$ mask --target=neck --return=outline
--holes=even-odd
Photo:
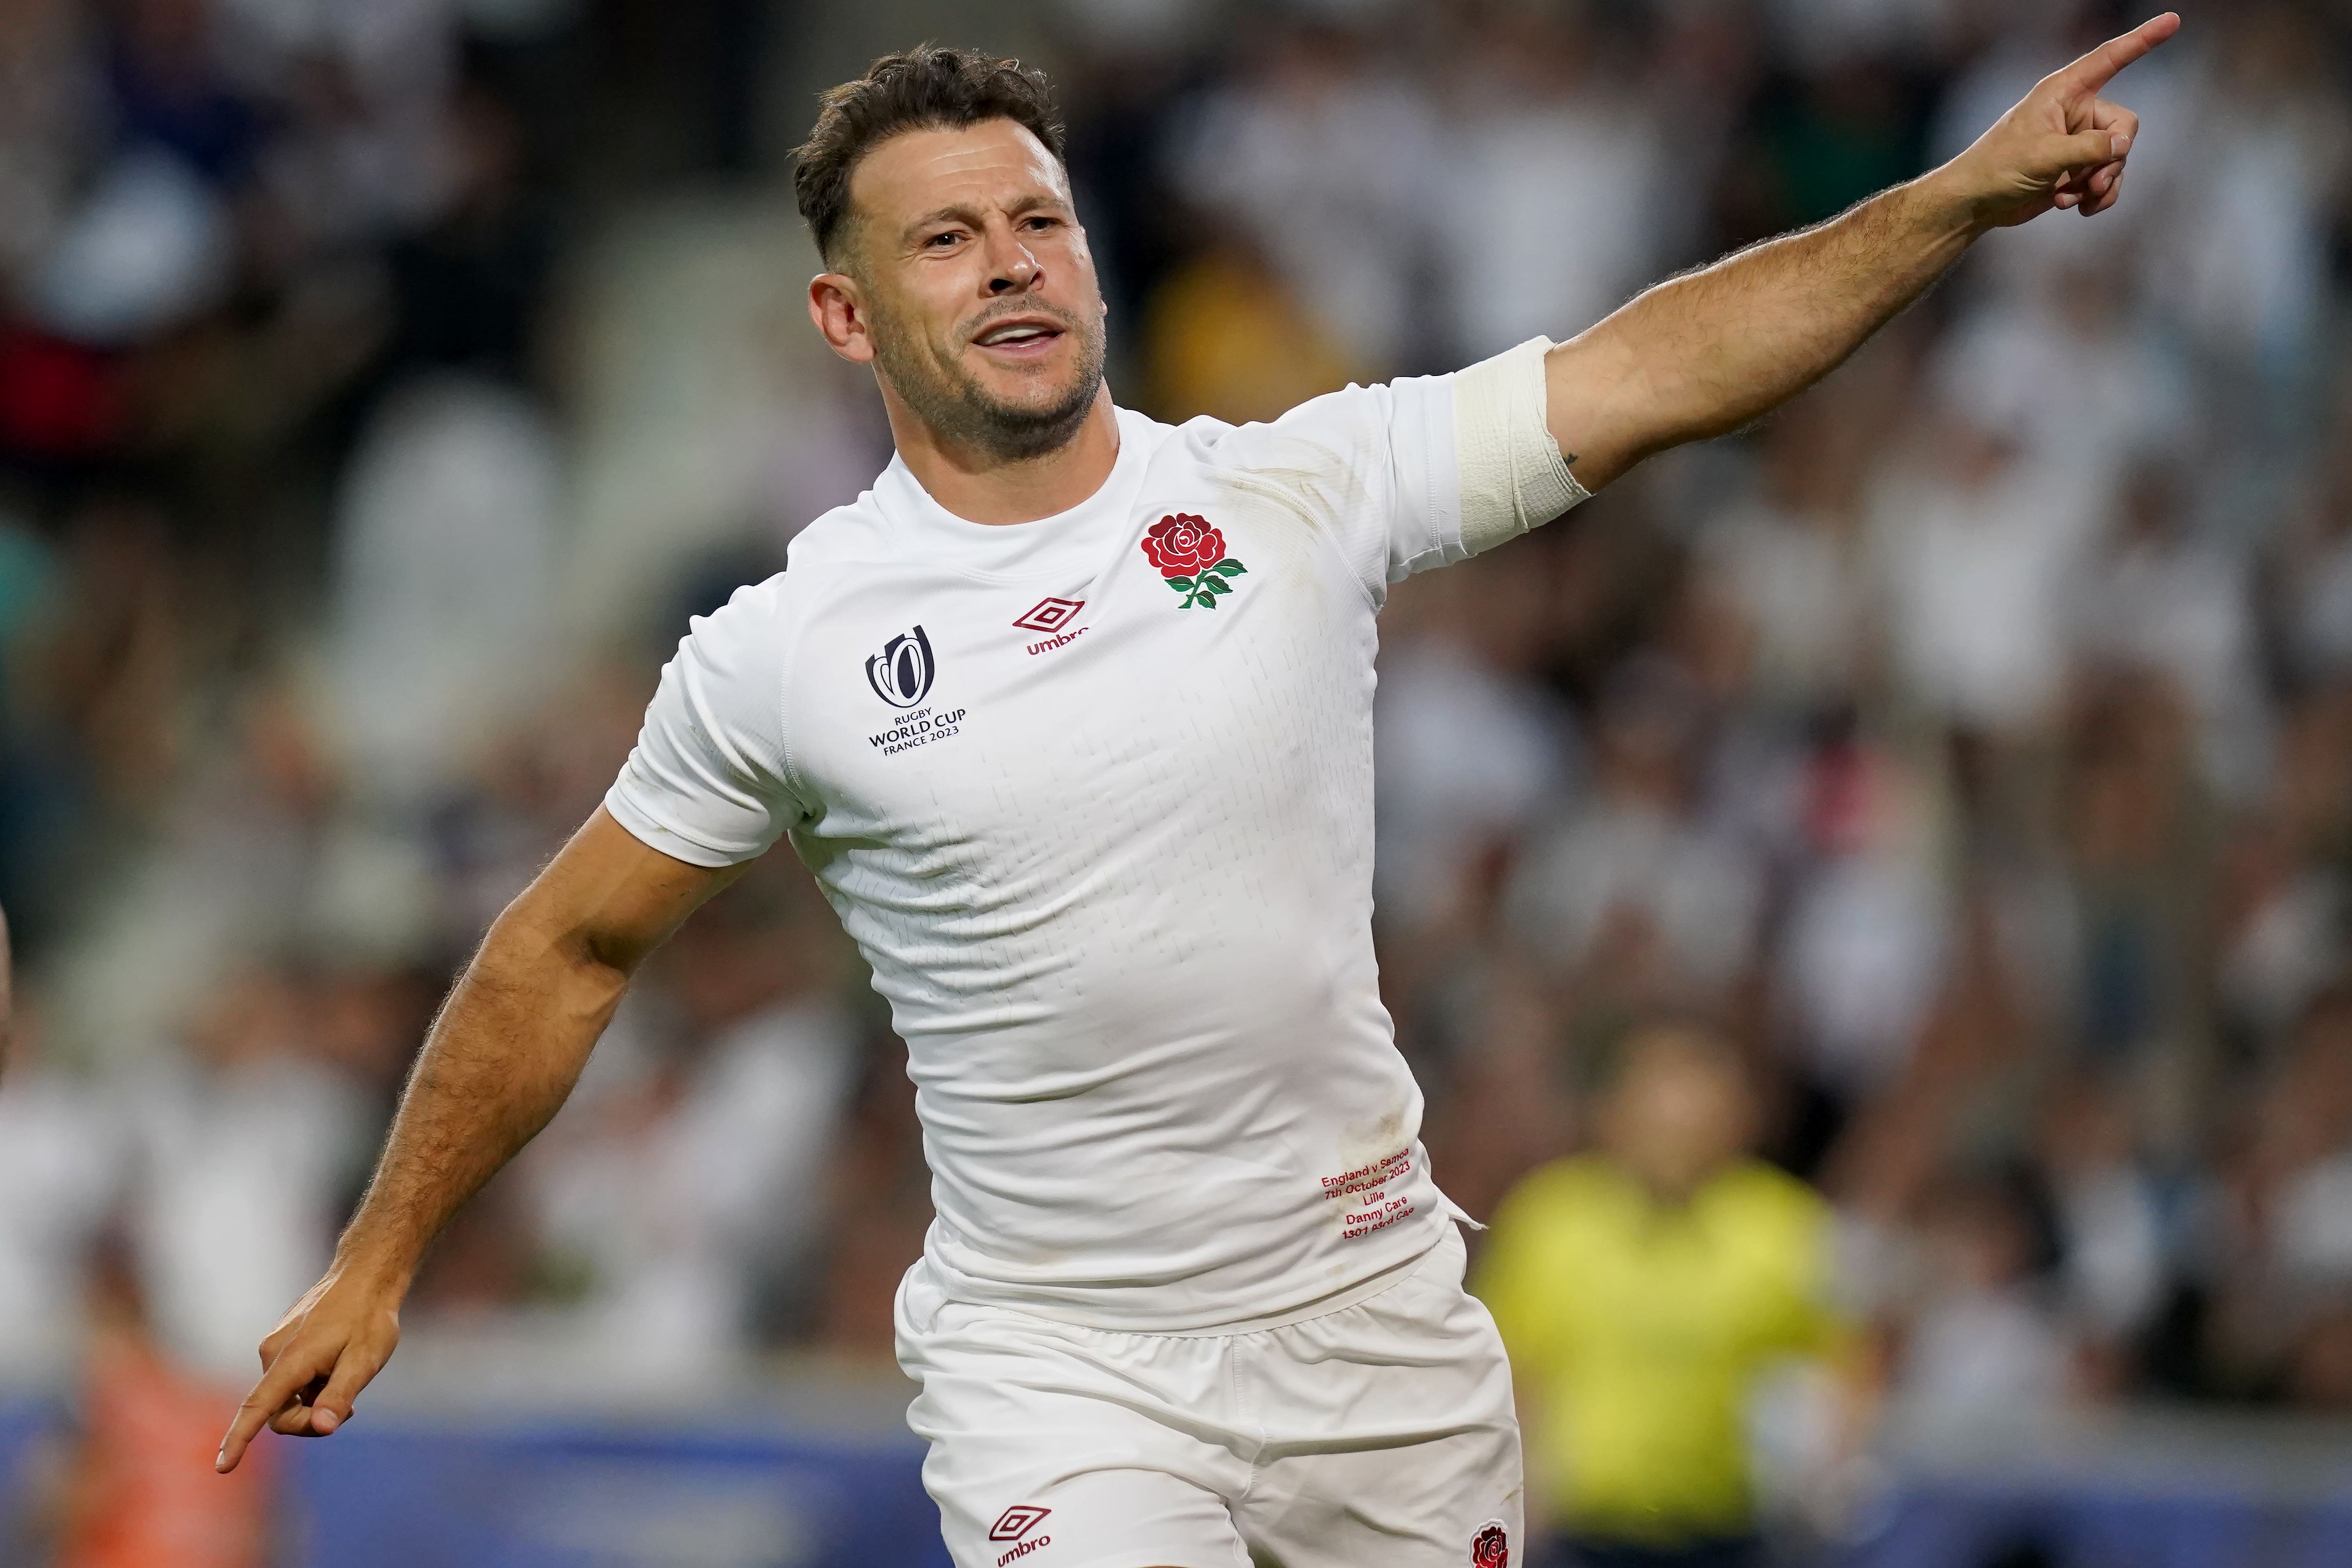
[[[1661,1168],[1655,1164],[1612,1155],[1620,1170],[1633,1181],[1658,1208],[1679,1209],[1687,1205],[1703,1188],[1727,1167],[1719,1163],[1697,1170]]]
[[[1076,432],[1060,446],[1033,457],[1007,459],[943,440],[914,416],[884,383],[885,402],[898,454],[924,489],[946,510],[967,521],[985,524],[1011,524],[1030,521],[1066,511],[1092,497],[1110,476],[1118,451],[1119,433],[1108,387],[1103,385]]]

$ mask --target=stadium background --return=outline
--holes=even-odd
[[[2135,16],[2053,0],[1190,3],[667,0],[22,0],[0,16],[0,895],[20,941],[21,1005],[0,1098],[0,1561],[41,1563],[93,1509],[149,1509],[236,1563],[253,1521],[283,1562],[752,1565],[932,1561],[888,1350],[888,1297],[929,1217],[909,1089],[859,965],[789,857],[761,866],[656,958],[562,1119],[457,1222],[416,1287],[402,1353],[346,1436],[266,1454],[235,1501],[201,1468],[262,1333],[323,1262],[432,1005],[490,915],[597,801],[685,618],[779,566],[793,531],[857,490],[888,456],[877,400],[804,326],[809,251],[783,184],[817,89],[924,36],[1016,53],[1054,71],[1072,129],[1072,171],[1113,306],[1114,389],[1155,414],[1257,417],[1345,381],[1452,368],[1539,331],[1564,339],[1664,272],[1840,207],[1958,149],[2042,71]],[[1759,431],[1652,462],[1564,524],[1398,589],[1385,616],[1380,706],[1380,931],[1386,995],[1427,1097],[1434,1171],[1473,1215],[1586,1134],[1592,1078],[1629,1026],[1667,1016],[1724,1031],[1765,1085],[1766,1149],[1837,1204],[1842,1300],[1869,1331],[1881,1404],[1865,1449],[1843,1447],[1801,1371],[1758,1399],[1753,1441],[1777,1539],[1799,1562],[2319,1563],[2352,1553],[2352,405],[2338,372],[2352,258],[2352,12],[2315,3],[2189,5],[2183,38],[2116,88],[2147,121],[2122,208],[1999,237],[1846,368]]]

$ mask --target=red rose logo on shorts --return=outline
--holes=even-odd
[[[1140,548],[1171,589],[1183,595],[1181,607],[1215,607],[1217,596],[1233,592],[1229,579],[1245,574],[1244,563],[1226,555],[1223,532],[1196,514],[1170,514],[1150,528],[1140,542]]]
[[[1508,1568],[1509,1557],[1507,1530],[1501,1521],[1489,1521],[1479,1531],[1472,1542],[1470,1559],[1475,1568]]]

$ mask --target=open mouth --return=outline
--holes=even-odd
[[[975,346],[1015,356],[1037,355],[1048,351],[1065,331],[1060,323],[1045,318],[1031,316],[1009,318],[993,323],[971,339]]]

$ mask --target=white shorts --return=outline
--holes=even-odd
[[[899,1289],[897,1321],[898,1360],[922,1386],[908,1422],[930,1445],[923,1479],[940,1510],[945,1540],[957,1568],[1246,1568],[1254,1562],[1296,1568],[1502,1568],[1523,1556],[1521,1458],[1507,1359],[1486,1309],[1462,1289],[1465,1245],[1453,1226],[1406,1277],[1367,1300],[1287,1326],[1230,1335],[1134,1334],[1072,1326],[1013,1310],[948,1301],[918,1266]]]

